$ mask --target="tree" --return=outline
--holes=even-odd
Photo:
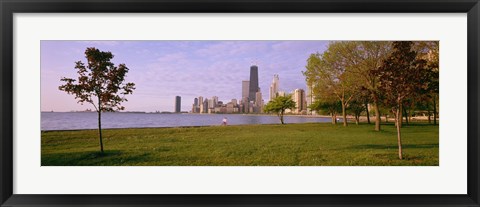
[[[359,99],[353,99],[348,106],[349,111],[354,115],[355,119],[355,122],[358,126],[360,119],[359,121],[361,113],[366,110],[365,104]]]
[[[389,52],[391,47],[391,43],[387,41],[352,41],[347,43],[348,45],[343,48],[346,60],[354,65],[350,68],[349,72],[355,74],[356,80],[361,86],[362,90],[366,90],[370,94],[370,98],[373,103],[373,107],[375,116],[375,131],[381,131],[381,112],[380,107],[381,103],[380,92],[378,85],[379,81],[377,76],[374,75],[370,72],[378,67]]]
[[[94,48],[87,48],[85,52],[85,56],[87,60],[87,65],[80,61],[75,62],[75,70],[77,70],[78,76],[78,80],[64,77],[60,80],[66,83],[63,85],[59,86],[59,90],[67,92],[69,94],[75,95],[75,99],[78,99],[77,103],[89,103],[93,105],[98,115],[98,133],[100,146],[100,150],[103,154],[103,147],[101,123],[101,112],[111,112],[124,109],[121,103],[128,100],[124,96],[132,93],[135,88],[135,83],[124,83],[125,77],[129,70],[125,64],[120,64],[116,67],[110,60],[115,56],[110,52],[104,52]]]
[[[284,116],[283,118],[286,109],[291,109],[291,110],[295,109],[296,104],[292,99],[290,95],[286,96],[279,96],[268,102],[263,110],[267,113],[273,112],[276,113],[279,118],[281,122],[281,124],[285,124],[284,121]]]
[[[329,45],[328,49],[321,54],[317,53],[311,55],[307,61],[307,70],[303,73],[306,77],[307,83],[312,83],[316,86],[314,92],[317,97],[336,97],[341,102],[343,121],[343,125],[347,126],[346,110],[349,102],[354,96],[359,87],[355,75],[348,71],[357,64],[347,59],[349,51],[344,48],[350,46],[350,42],[334,42]]]
[[[428,68],[427,72],[429,77],[428,86],[424,92],[423,90],[421,95],[423,100],[432,102],[434,123],[436,125],[437,114],[438,112],[437,107],[439,95],[439,41],[423,41],[419,42],[416,42],[413,47],[415,51],[417,51],[419,58],[427,61],[427,68]]]
[[[423,90],[427,87],[428,77],[426,66],[426,61],[422,59],[418,59],[416,51],[412,50],[413,42],[407,41],[398,41],[392,43],[392,51],[377,69],[372,70],[372,74],[377,76],[379,80],[379,87],[384,93],[386,106],[390,106],[395,115],[395,118],[397,133],[398,153],[399,159],[403,159],[401,137],[401,128],[400,123],[402,120],[402,105],[404,100],[412,94],[419,90]]]
[[[341,112],[341,103],[338,101],[337,100],[323,101],[319,99],[317,99],[309,106],[313,111],[317,111],[317,113],[326,112],[330,115],[331,115],[331,120],[332,124],[336,124],[337,122],[337,118],[336,120],[337,114],[340,110]]]

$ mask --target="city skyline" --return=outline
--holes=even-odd
[[[65,111],[93,109],[90,105],[79,105],[71,96],[58,90],[60,77],[77,77],[74,68],[74,62],[80,60],[85,63],[84,50],[88,47],[95,47],[103,51],[111,51],[115,56],[111,61],[117,65],[124,62],[130,69],[125,81],[136,83],[137,88],[124,104],[126,111],[172,111],[176,96],[181,96],[181,111],[190,111],[194,100],[200,96],[208,98],[215,96],[221,101],[227,102],[233,99],[242,99],[243,80],[250,80],[249,74],[250,66],[258,65],[258,85],[262,93],[262,99],[268,102],[270,84],[274,74],[279,74],[283,80],[279,90],[289,92],[298,88],[305,89],[305,79],[301,72],[305,70],[306,60],[310,54],[323,51],[329,41],[41,41],[41,111]]]

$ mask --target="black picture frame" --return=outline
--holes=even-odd
[[[1,21],[0,80],[0,112],[1,118],[0,141],[0,202],[1,206],[141,206],[480,206],[479,175],[479,114],[479,52],[479,20],[480,6],[478,0],[382,0],[339,0],[335,1],[327,0],[222,0],[97,0],[74,1],[60,0],[0,0]],[[255,13],[259,12],[274,13],[286,12],[291,13],[315,13],[319,12],[336,13],[467,13],[468,35],[468,162],[468,178],[467,194],[463,195],[27,195],[13,194],[13,119],[13,110],[14,106],[13,97],[13,14],[18,13],[118,13],[151,13],[158,12],[173,13],[202,12],[223,13],[227,12],[240,13]]]

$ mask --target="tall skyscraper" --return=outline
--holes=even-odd
[[[270,90],[270,100],[271,100],[277,97],[279,89],[279,78],[278,74],[275,74],[273,78],[272,85],[271,83]]]
[[[176,96],[175,101],[175,113],[180,113],[181,111],[181,98],[180,96]]]
[[[242,95],[241,99],[243,100],[244,97],[248,97],[249,95],[249,87],[250,81],[243,80],[242,83]]]
[[[192,113],[198,113],[199,112],[198,108],[199,108],[198,98],[194,98],[194,103],[192,107]]]
[[[306,102],[305,91],[302,89],[295,89],[293,95],[293,99],[296,104],[295,109],[294,111],[298,114],[303,113],[304,110],[306,110]]]
[[[209,106],[208,103],[210,101],[206,98],[205,97],[203,104],[203,113],[208,113]]]
[[[202,96],[200,96],[198,97],[199,107],[199,113],[205,113],[204,110],[204,101]]]
[[[213,106],[210,107],[213,108],[217,106],[218,104],[218,97],[217,96],[213,96],[212,99]]]
[[[258,73],[258,68],[256,65],[252,65],[250,68],[250,75],[249,92],[249,101],[251,101],[255,102],[256,100],[255,98],[256,94],[259,90]]]

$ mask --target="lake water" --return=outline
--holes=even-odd
[[[102,113],[102,128],[133,128],[156,127],[200,126],[221,125],[224,117],[228,118],[228,125],[264,124],[280,124],[278,116],[258,115],[226,114],[171,114],[149,113],[120,113]],[[91,112],[41,112],[41,130],[61,130],[84,129],[97,129],[98,125],[97,120],[97,113]],[[287,123],[325,122],[330,122],[331,118],[317,117],[291,116],[285,116],[283,120]]]

